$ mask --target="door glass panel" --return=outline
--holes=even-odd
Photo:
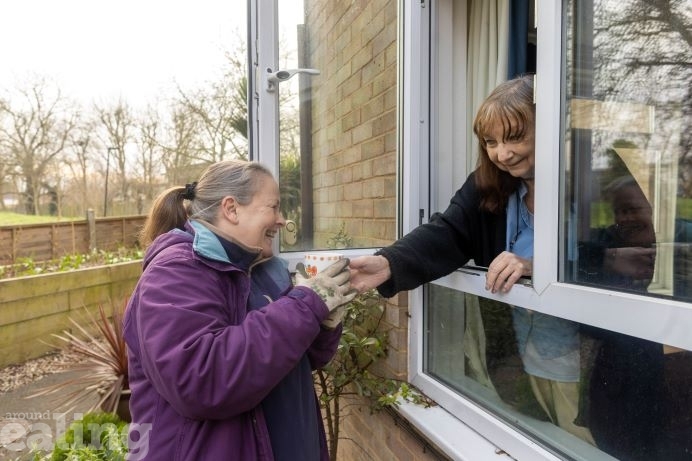
[[[279,179],[283,212],[286,218],[295,223],[295,235],[285,231],[280,245],[283,252],[318,249],[375,247],[391,242],[395,237],[396,200],[397,1],[343,2],[335,0],[279,1],[279,69],[288,71],[286,80],[278,83],[280,128],[279,140],[280,158]],[[294,69],[310,69],[289,77]]]
[[[424,371],[461,394],[475,401],[562,458],[591,461],[603,459],[660,460],[687,460],[692,450],[690,435],[692,428],[692,352],[670,348],[661,344],[535,312],[437,285],[430,285],[426,287],[425,336],[426,349]]]
[[[571,1],[567,10],[569,38],[566,43],[567,80],[566,87],[567,130],[565,134],[565,242],[562,259],[565,281],[654,296],[692,301],[692,69],[689,64],[692,60],[692,10],[686,1],[649,2],[633,0],[619,2],[595,0],[591,2]]]

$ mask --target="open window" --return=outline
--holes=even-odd
[[[673,458],[683,456],[691,445],[682,434],[690,431],[689,388],[692,383],[692,341],[683,333],[692,327],[689,291],[687,191],[691,71],[685,65],[692,53],[684,31],[692,19],[676,2],[652,6],[645,2],[629,1],[612,10],[610,3],[574,1],[561,6],[539,1],[537,8],[501,12],[502,2],[436,2],[430,18],[432,69],[430,84],[430,211],[441,211],[475,165],[476,141],[469,130],[475,107],[498,82],[513,76],[501,71],[495,84],[487,76],[516,59],[517,36],[507,40],[511,30],[522,29],[527,50],[536,46],[536,102],[537,106],[535,239],[534,276],[504,296],[485,292],[483,269],[469,266],[413,292],[411,359],[412,380],[443,407],[515,456],[521,452],[531,459],[610,459],[617,457]],[[524,328],[538,319],[579,339],[570,346],[578,359],[584,393],[577,401],[584,405],[573,424],[558,424],[544,411],[534,392],[522,358]],[[477,61],[473,53],[475,32],[484,34],[479,43],[495,51],[495,67]],[[525,321],[517,320],[518,307],[540,314]],[[627,392],[610,394],[606,384],[626,383]],[[486,88],[475,83],[480,71],[486,76]],[[501,43],[511,43],[503,54]]]

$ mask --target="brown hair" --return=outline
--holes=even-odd
[[[500,123],[503,127],[503,142],[509,139],[520,139],[526,136],[531,130],[535,130],[535,105],[533,101],[533,75],[524,75],[498,85],[483,102],[478,110],[473,123],[473,130],[479,140],[479,153],[476,172],[476,182],[481,198],[481,209],[495,213],[503,212],[509,197],[518,187],[521,180],[498,168],[490,159],[487,152],[485,140],[485,135]]]
[[[259,187],[261,176],[273,177],[272,173],[264,166],[258,163],[240,160],[228,160],[212,164],[204,171],[196,185],[180,186],[171,187],[157,196],[152,205],[150,213],[140,234],[140,244],[145,247],[149,246],[155,238],[175,228],[183,229],[187,219],[200,219],[215,224],[219,207],[223,198],[232,195],[240,205],[245,205],[251,202]]]

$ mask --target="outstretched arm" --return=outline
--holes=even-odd
[[[352,258],[350,262],[349,268],[351,272],[351,286],[357,289],[361,293],[377,287],[391,278],[391,272],[389,262],[384,256],[378,255],[372,256],[364,256]]]

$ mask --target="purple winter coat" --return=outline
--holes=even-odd
[[[248,311],[246,307],[250,288],[250,276],[229,261],[217,238],[199,223],[187,223],[186,232],[175,230],[158,237],[146,251],[143,273],[129,301],[124,320],[124,332],[129,354],[130,407],[133,423],[130,430],[130,460],[240,460],[245,461],[274,459],[261,405],[262,400],[307,353],[313,369],[325,365],[336,352],[342,328],[328,331],[319,326],[328,315],[328,308],[317,294],[305,287],[292,287],[284,296],[257,310]],[[324,429],[319,418],[322,461],[328,459]]]

